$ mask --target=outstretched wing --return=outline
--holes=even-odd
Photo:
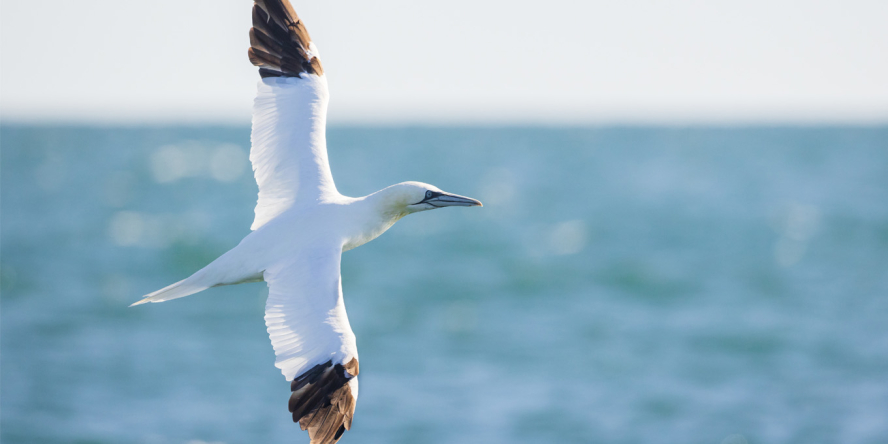
[[[316,248],[302,250],[289,261],[267,268],[264,274],[269,290],[265,316],[267,328],[276,356],[276,365],[291,383],[291,395],[289,406],[294,422],[299,422],[303,430],[308,430],[313,444],[333,444],[351,426],[358,390],[357,376],[359,371],[355,339],[346,315],[341,288],[340,268],[341,248]]]
[[[253,108],[251,161],[260,192],[251,229],[256,229],[301,201],[318,201],[327,194],[337,193],[327,158],[325,130],[328,99],[327,85],[316,47],[311,41],[307,31],[287,0],[256,0],[253,9],[253,27],[250,31],[251,46],[248,52],[250,61],[260,68],[261,79]]]

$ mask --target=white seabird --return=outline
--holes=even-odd
[[[434,186],[418,182],[403,182],[358,199],[337,192],[327,158],[325,132],[328,97],[327,83],[316,47],[288,0],[254,0],[249,57],[262,76],[253,110],[251,160],[259,191],[252,231],[236,246],[188,278],[147,295],[133,305],[166,301],[187,296],[212,287],[265,280],[269,288],[264,320],[277,358],[275,364],[291,384],[290,411],[303,430],[308,430],[312,444],[334,444],[351,425],[358,391],[358,357],[355,339],[347,317],[341,289],[340,265],[341,253],[372,241],[407,214],[449,206],[481,206],[478,200],[445,192]]]

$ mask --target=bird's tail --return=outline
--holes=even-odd
[[[140,300],[130,306],[140,305],[150,302],[161,302],[188,296],[216,286],[237,284],[248,282],[254,282],[263,280],[263,271],[241,253],[239,253],[238,247],[227,252],[206,266],[185,279],[146,295]]]
[[[188,278],[146,295],[140,300],[130,305],[130,307],[151,302],[161,302],[183,297],[202,291],[215,285],[212,284],[208,285],[200,280],[202,273],[198,272]]]

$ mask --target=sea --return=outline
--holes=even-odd
[[[353,426],[340,443],[888,444],[888,126],[333,127],[328,132],[329,158],[340,192],[359,197],[400,181],[417,180],[484,201],[482,208],[450,208],[407,216],[377,240],[342,255],[344,297],[361,356],[360,391]],[[6,123],[0,127],[0,433],[2,443],[101,443],[192,444],[309,443],[286,409],[290,387],[276,367],[262,316],[267,289],[263,282],[216,288],[180,300],[128,308],[140,296],[186,277],[232,247],[249,232],[257,191],[248,160],[249,126],[128,126],[24,125]]]

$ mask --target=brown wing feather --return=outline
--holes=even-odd
[[[323,75],[323,67],[318,57],[310,54],[309,47],[311,39],[306,28],[293,9],[288,0],[255,0],[252,17],[253,26],[250,30],[250,47],[248,57],[252,64],[260,67],[260,76],[265,77],[299,77],[304,73]]]
[[[291,383],[291,396],[289,400],[289,410],[292,414],[294,422],[298,422],[303,430],[308,430],[312,444],[332,444],[337,442],[345,430],[350,430],[355,407],[355,399],[348,382],[358,374],[359,368],[356,358],[345,364],[333,364],[332,360],[315,366],[296,378]]]

